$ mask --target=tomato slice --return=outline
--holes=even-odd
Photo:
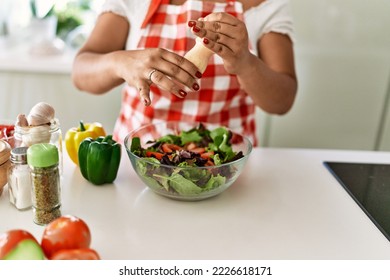
[[[205,152],[200,155],[202,158],[207,159],[211,159],[213,157],[214,153],[214,151],[208,151],[210,152]]]
[[[165,154],[166,153],[172,153],[174,151],[178,150],[182,150],[183,148],[177,145],[169,143],[163,143],[161,147]]]
[[[146,151],[146,156],[149,157],[154,157],[159,160],[161,160],[164,155],[165,154],[157,152],[151,151]]]
[[[81,249],[70,249],[60,250],[56,252],[52,255],[51,260],[100,260],[100,257],[98,253],[94,250],[90,248],[83,248]]]
[[[162,144],[162,147],[161,147],[164,153],[171,153],[174,151],[169,147],[168,143],[166,143]]]
[[[6,232],[0,235],[0,259],[44,259],[44,255],[42,250],[38,242],[32,234],[27,231],[19,229],[15,229]]]
[[[207,150],[203,147],[195,147],[197,148],[189,149],[189,151],[199,154],[205,153],[206,151]]]

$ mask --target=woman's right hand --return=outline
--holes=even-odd
[[[77,55],[74,62],[72,74],[72,78],[76,87],[81,90],[97,94],[102,94],[125,82],[139,90],[140,96],[145,105],[151,105],[150,94],[150,85],[153,83],[160,88],[168,91],[177,96],[182,98],[187,95],[187,90],[195,91],[199,90],[199,85],[197,82],[201,75],[196,66],[186,59],[179,55],[164,49],[158,48],[138,50],[124,50],[125,48],[130,28],[129,22],[123,17],[110,13],[104,13],[99,16],[95,26],[88,39]]]
[[[161,48],[125,51],[120,51],[116,52],[115,59],[117,67],[117,75],[119,76],[129,84],[137,88],[141,98],[146,106],[151,105],[150,94],[150,87],[152,83],[164,90],[168,91],[183,99],[187,94],[186,88],[195,91],[199,91],[199,85],[197,81],[202,75],[194,65],[182,56]]]

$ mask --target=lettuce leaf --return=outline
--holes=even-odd
[[[174,173],[170,176],[165,176],[154,174],[155,178],[156,177],[164,178],[169,181],[169,185],[178,193],[184,195],[198,194],[202,192],[202,188],[198,187],[196,184],[180,175],[179,173]]]
[[[142,156],[142,149],[140,139],[139,137],[136,137],[132,138],[131,146],[130,149],[132,153],[140,157]]]
[[[189,131],[181,131],[180,135],[181,139],[181,144],[184,145],[191,142],[198,142],[202,140],[202,136],[198,133],[199,132],[195,130],[191,130]]]
[[[208,191],[217,188],[222,185],[225,184],[226,180],[226,177],[222,176],[218,174],[217,176],[212,176],[206,184],[203,189],[205,190],[203,191]]]

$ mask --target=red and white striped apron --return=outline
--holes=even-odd
[[[199,81],[201,91],[195,92],[189,92],[185,98],[179,98],[169,92],[160,89],[152,83],[151,90],[152,106],[145,107],[136,88],[129,86],[124,87],[121,110],[114,129],[114,138],[121,142],[130,131],[146,124],[167,121],[201,122],[226,126],[249,137],[253,144],[257,144],[255,124],[255,107],[251,98],[242,90],[235,75],[228,74],[224,68],[222,59],[214,54],[209,61],[208,67]],[[150,12],[145,20],[150,20],[145,26],[138,47],[139,49],[160,47],[174,52],[182,56],[195,45],[195,39],[186,23],[190,20],[205,16],[214,12],[226,12],[242,19],[243,15],[241,2],[229,1],[222,3],[189,0],[182,5],[170,5],[168,0],[161,0],[160,4],[151,16]]]

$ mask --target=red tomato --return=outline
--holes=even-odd
[[[44,255],[40,246],[38,242],[32,234],[24,230],[15,229],[6,232],[0,235],[0,259],[44,259]]]
[[[43,233],[41,244],[43,250],[47,258],[50,259],[54,253],[60,250],[67,249],[74,249],[89,248],[91,241],[91,236],[89,228],[85,222],[79,218],[71,215],[67,215],[56,219],[47,225]]]
[[[88,248],[83,248],[81,249],[70,249],[60,250],[56,252],[52,255],[51,260],[100,260],[100,257],[96,251],[92,249]]]

